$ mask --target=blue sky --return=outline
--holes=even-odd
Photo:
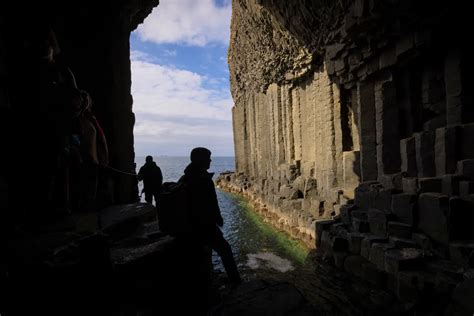
[[[134,130],[136,155],[170,155],[187,156],[192,148],[200,146],[209,148],[215,156],[233,156],[234,152],[232,131],[231,110],[233,103],[230,95],[227,56],[230,28],[231,5],[229,0],[161,0],[159,5],[131,35],[130,41],[131,51],[133,110],[136,116],[136,121]]]

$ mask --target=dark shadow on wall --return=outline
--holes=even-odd
[[[7,178],[8,189],[2,190],[2,200],[9,200],[8,211],[4,211],[11,220],[20,221],[31,214],[37,213],[35,202],[41,198],[36,195],[36,186],[30,181],[42,175],[40,171],[44,164],[37,160],[44,155],[44,139],[40,139],[39,131],[43,131],[47,124],[39,120],[38,95],[32,92],[38,90],[39,31],[48,25],[54,32],[60,49],[55,56],[59,64],[69,67],[74,74],[78,87],[90,93],[94,107],[94,113],[101,124],[109,145],[110,166],[128,173],[135,173],[133,141],[134,115],[132,111],[129,39],[130,32],[136,27],[158,2],[147,1],[134,5],[84,2],[78,3],[60,4],[42,3],[44,15],[39,15],[14,5],[3,11],[0,23],[2,30],[0,40],[2,44],[1,57],[2,70],[0,78],[3,84],[0,96],[2,116],[6,147],[9,154],[2,157],[2,178]],[[136,179],[121,173],[110,173],[112,197],[113,203],[126,203],[136,201],[138,195]],[[17,203],[26,197],[31,197],[29,203]],[[21,16],[23,23],[16,23]]]

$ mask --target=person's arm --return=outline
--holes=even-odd
[[[163,179],[162,172],[159,166],[158,168],[158,175],[159,185],[160,189],[163,183]]]
[[[214,184],[212,180],[209,181],[211,195],[210,197],[210,201],[211,213],[214,219],[216,224],[220,227],[222,227],[224,223],[223,220],[218,203],[217,196]]]
[[[142,181],[143,179],[143,168],[142,166],[139,170],[139,173],[138,171],[137,177],[138,181]]]

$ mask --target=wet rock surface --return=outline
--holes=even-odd
[[[315,310],[308,302],[299,290],[292,284],[284,282],[261,280],[252,280],[244,283],[227,295],[222,305],[214,311],[215,314],[224,315],[314,315]]]

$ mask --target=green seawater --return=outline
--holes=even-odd
[[[285,232],[278,230],[269,224],[264,222],[261,216],[253,210],[247,201],[238,195],[218,190],[218,200],[225,223],[223,230],[225,237],[231,245],[238,264],[242,266],[248,266],[251,258],[270,261],[270,266],[286,265],[279,258],[290,261],[293,268],[304,264],[310,250],[300,241],[293,238]],[[215,257],[215,263],[219,264],[219,260]]]

